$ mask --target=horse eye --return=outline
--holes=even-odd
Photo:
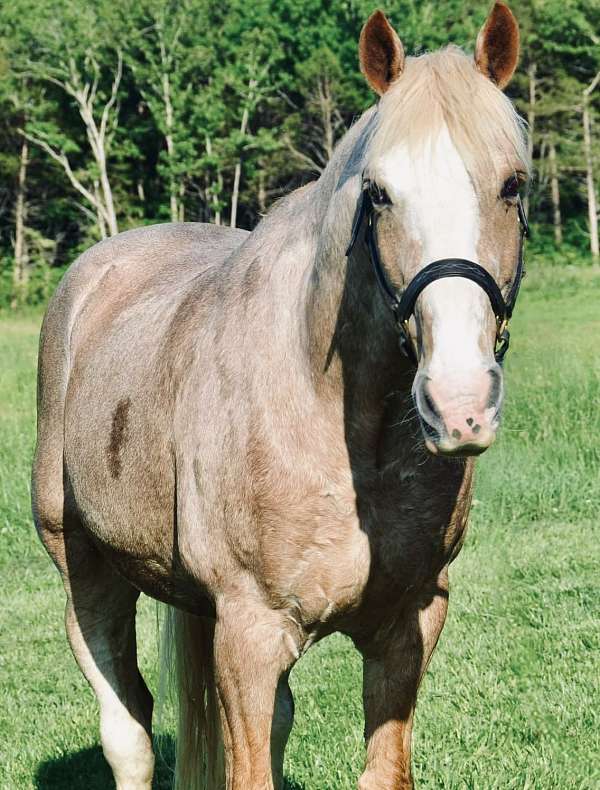
[[[500,194],[503,199],[514,199],[518,196],[519,192],[520,182],[516,175],[512,175],[505,181]]]
[[[381,187],[377,184],[371,181],[369,188],[369,192],[373,205],[381,207],[391,204],[391,201],[385,189]]]

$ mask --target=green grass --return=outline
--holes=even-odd
[[[415,728],[414,770],[419,788],[600,789],[600,575],[598,514],[600,504],[600,278],[597,269],[579,271],[551,270],[528,279],[512,328],[513,346],[507,362],[508,391],[503,430],[497,443],[478,463],[477,490],[469,537],[451,572],[452,591],[449,618],[420,695]],[[62,624],[63,596],[59,580],[36,537],[29,512],[29,470],[34,438],[35,360],[39,316],[5,317],[0,318],[0,568],[3,592],[0,637],[0,788],[99,789],[113,786],[99,748],[96,703],[68,651]],[[363,758],[359,660],[346,639],[333,637],[312,648],[291,676],[297,704],[296,723],[287,753],[288,790],[345,790],[355,787]],[[145,599],[141,606],[141,664],[153,688],[157,687],[155,604]],[[173,751],[167,718],[161,747],[168,763]],[[169,787],[169,768],[162,760],[157,787]]]

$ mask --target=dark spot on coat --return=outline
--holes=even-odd
[[[122,470],[121,452],[127,437],[126,436],[128,421],[128,416],[130,405],[130,397],[119,401],[113,414],[110,439],[107,449],[108,464],[111,475],[114,479],[118,479]]]

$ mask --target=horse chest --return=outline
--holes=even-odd
[[[360,619],[366,610],[379,609],[399,604],[407,593],[431,581],[459,550],[466,522],[470,499],[471,471],[449,486],[436,486],[434,479],[424,488],[424,481],[411,479],[406,486],[369,491],[354,489],[304,497],[301,507],[288,505],[288,517],[293,512],[293,520],[285,519],[269,528],[270,543],[265,552],[267,573],[279,605],[291,602],[300,607],[304,621],[323,623],[351,619],[354,612]]]
[[[363,593],[363,601],[384,606],[400,602],[407,593],[431,582],[459,551],[464,537],[470,506],[472,487],[472,463],[453,469],[451,474],[442,474],[435,468],[428,474],[415,474],[402,483],[382,489],[363,506],[363,526],[369,537],[370,553],[370,569],[368,582]]]

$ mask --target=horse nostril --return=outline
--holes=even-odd
[[[457,429],[453,429],[452,433],[452,437],[456,439],[456,440],[460,440],[462,436],[461,432]]]
[[[473,426],[472,431],[474,434],[478,434],[479,433],[481,429],[481,425],[477,424]]]
[[[442,419],[441,415],[432,398],[429,392],[428,385],[424,383],[421,389],[423,397],[424,403],[427,409],[436,420],[440,420]]]
[[[491,380],[490,389],[488,395],[486,409],[494,408],[498,406],[502,392],[502,375],[498,366],[488,369],[488,374]]]
[[[413,390],[413,396],[420,420],[422,429],[426,436],[435,443],[439,442],[445,429],[443,419],[428,388],[428,380],[426,376],[420,376],[415,382]]]

